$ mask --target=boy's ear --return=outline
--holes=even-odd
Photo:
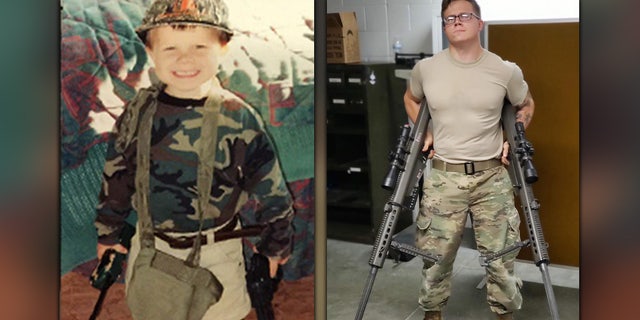
[[[144,46],[144,47],[146,54],[149,59],[148,60],[151,66],[155,65],[153,63],[154,59],[153,54],[151,48],[147,45]]]
[[[226,43],[222,45],[221,44],[221,49],[220,51],[221,55],[226,55],[229,49],[228,42]]]

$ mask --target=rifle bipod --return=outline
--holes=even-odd
[[[422,175],[425,167],[424,159],[421,153],[429,117],[426,101],[423,101],[415,124],[410,131],[408,124],[404,126],[395,152],[391,154],[391,166],[390,171],[383,183],[383,187],[389,189],[393,188],[393,193],[389,201],[385,204],[383,221],[379,228],[369,262],[371,269],[366,282],[356,316],[356,320],[362,319],[378,270],[382,268],[390,247],[399,251],[433,261],[437,262],[439,257],[402,243],[394,241],[393,237],[399,215],[403,212],[411,212],[416,204],[418,192],[417,183]]]

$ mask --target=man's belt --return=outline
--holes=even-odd
[[[497,159],[492,159],[481,161],[467,162],[458,164],[454,164],[448,163],[438,159],[432,159],[432,168],[439,170],[450,172],[464,173],[468,175],[471,175],[477,172],[497,167],[502,165],[501,161]]]
[[[260,235],[264,227],[259,225],[249,226],[234,230],[237,224],[237,216],[234,216],[230,222],[220,229],[214,232],[214,241],[217,242],[235,238],[248,237]],[[182,236],[176,237],[167,235],[163,232],[157,231],[153,234],[159,238],[168,243],[171,248],[182,249],[192,248],[197,236],[199,236],[201,240],[201,245],[206,245],[208,242],[207,235],[202,233],[198,235],[188,236]]]

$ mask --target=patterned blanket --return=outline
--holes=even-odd
[[[104,158],[106,137],[126,102],[133,97],[137,89],[150,85],[148,71],[151,65],[134,30],[140,23],[150,0],[61,0],[61,27],[61,273],[65,273],[95,257],[95,232],[92,224]],[[294,222],[296,243],[292,258],[285,268],[285,279],[296,279],[313,273],[314,241],[313,178],[313,99],[314,95],[313,70],[313,1],[286,1],[234,0],[227,2],[230,13],[230,24],[236,35],[229,44],[229,50],[222,60],[218,77],[222,85],[246,101],[260,112],[277,148],[284,173],[295,200],[296,216]]]

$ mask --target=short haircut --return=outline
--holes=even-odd
[[[449,6],[452,2],[457,1],[465,1],[471,3],[475,12],[474,13],[479,17],[481,17],[481,10],[479,4],[474,0],[443,0],[442,3],[441,12],[441,16],[443,20],[444,18],[444,12]]]

